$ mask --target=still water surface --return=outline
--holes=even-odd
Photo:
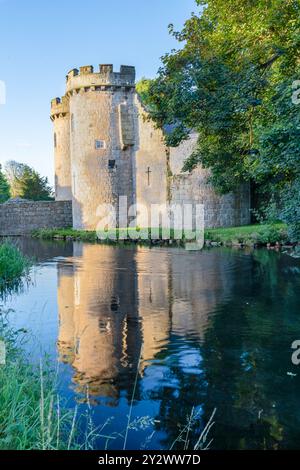
[[[59,363],[59,393],[72,408],[78,403],[80,412],[85,413],[87,392],[96,426],[106,422],[105,433],[113,437],[108,444],[111,449],[123,447],[121,435],[126,427],[135,380],[137,379],[127,445],[127,449],[168,449],[186,423],[193,407],[199,412],[199,418],[192,431],[191,446],[216,407],[215,424],[210,433],[213,449],[273,449],[300,448],[300,368],[291,363],[291,343],[300,337],[300,261],[283,254],[265,250],[247,251],[218,248],[199,252],[191,252],[178,248],[117,247],[73,242],[64,243],[46,242],[25,239],[18,242],[24,253],[37,259],[31,274],[31,282],[23,291],[5,299],[5,306],[13,309],[9,319],[14,326],[28,328],[33,333],[25,348],[31,360],[36,361],[46,352],[53,364]],[[105,442],[99,439],[98,447],[102,448]],[[183,443],[177,443],[174,448],[182,448]]]

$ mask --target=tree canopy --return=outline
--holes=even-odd
[[[29,166],[24,164],[13,161],[8,161],[5,166],[5,173],[10,186],[10,193],[13,198],[18,197],[31,200],[49,200],[53,199],[52,189],[49,185],[47,177],[42,177],[39,173]]]
[[[198,146],[185,162],[184,170],[190,171],[199,164],[211,169],[211,181],[221,194],[236,189],[242,181],[254,181],[261,195],[266,195],[269,203],[277,201],[277,216],[291,225],[294,236],[299,238],[300,230],[298,214],[300,198],[300,133],[299,118],[300,106],[292,103],[293,83],[300,78],[300,0],[196,0],[200,12],[187,20],[182,31],[177,33],[170,24],[170,32],[178,40],[181,47],[163,56],[157,79],[143,81],[137,88],[151,116],[161,128],[167,124],[173,124],[173,131],[166,136],[167,145],[175,146],[187,138],[191,129],[199,133]]]
[[[0,166],[0,203],[2,203],[9,199],[10,195],[10,188],[7,180],[3,172],[2,171],[1,164]]]

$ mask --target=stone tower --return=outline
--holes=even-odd
[[[70,192],[63,190],[62,185],[68,180],[72,189],[73,211],[73,226],[77,229],[95,229],[99,220],[99,206],[103,204],[112,204],[117,207],[118,196],[127,196],[129,205],[133,204],[135,195],[134,182],[134,124],[133,109],[135,90],[135,67],[121,66],[120,72],[113,72],[113,65],[100,65],[100,71],[95,74],[92,66],[84,66],[70,71],[67,76],[66,94],[61,100],[57,99],[52,101],[52,110],[51,114],[54,124],[55,139],[56,175],[56,198],[60,199],[65,197],[70,198]],[[69,156],[66,155],[68,146],[69,142]],[[64,113],[60,108],[64,108]]]
[[[62,99],[56,97],[51,103],[51,120],[53,121],[54,129],[54,145],[55,167],[55,196],[56,200],[72,200],[71,164],[70,155],[70,128],[69,105],[69,101],[67,97],[63,97]]]
[[[115,73],[112,65],[100,65],[99,71],[95,72],[92,66],[85,66],[71,70],[67,75],[65,97],[52,99],[51,108],[51,116],[54,128],[56,200],[72,200],[73,224],[74,229],[96,230],[100,223],[104,228],[103,217],[111,212],[109,205],[117,212],[120,195],[127,198],[127,208],[136,203],[138,208],[133,208],[129,214],[129,222],[143,227],[158,226],[161,222],[149,220],[152,206],[162,207],[162,214],[168,214],[170,206],[177,206],[204,204],[205,227],[213,227],[241,225],[250,223],[250,189],[248,184],[241,185],[237,192],[221,196],[216,193],[209,180],[210,172],[199,166],[189,174],[182,171],[185,159],[190,156],[197,145],[199,136],[192,132],[189,139],[174,149],[166,146],[163,131],[150,119],[135,90],[135,68],[131,66],[121,66],[120,71]],[[133,222],[131,217],[137,215],[137,221]],[[119,226],[126,227],[120,219]]]

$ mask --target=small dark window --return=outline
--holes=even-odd
[[[117,297],[112,297],[111,302],[111,311],[117,311],[119,308],[119,301]]]
[[[115,167],[115,165],[116,161],[114,160],[110,160],[109,159],[108,164],[109,169],[114,169]]]
[[[105,141],[103,140],[95,140],[95,148],[98,149],[105,149],[106,145],[105,147]]]
[[[57,137],[55,132],[54,134],[54,146],[56,149],[57,145]]]

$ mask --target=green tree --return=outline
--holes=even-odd
[[[171,123],[174,130],[165,137],[168,145],[177,145],[188,137],[191,128],[199,133],[198,145],[194,152],[185,162],[184,169],[189,171],[199,164],[211,169],[211,179],[217,190],[223,193],[233,190],[244,180],[253,180],[262,194],[267,194],[269,200],[278,199],[279,214],[290,222],[295,222],[293,211],[285,212],[285,201],[292,185],[295,198],[299,184],[299,110],[292,102],[292,82],[299,77],[300,11],[300,0],[197,0],[197,5],[202,8],[199,15],[194,14],[185,24],[182,32],[175,32],[171,24],[170,31],[183,47],[164,56],[157,78],[143,86],[141,96],[145,101],[151,116],[160,127]]]
[[[10,188],[7,180],[5,176],[2,171],[1,164],[0,166],[0,203],[2,203],[9,199],[10,195]]]
[[[18,197],[31,200],[53,200],[53,193],[46,177],[42,177],[39,173],[29,166],[24,164],[13,161],[9,161],[5,167],[5,172],[11,188],[11,197]]]
[[[136,90],[141,99],[142,103],[148,108],[151,104],[150,100],[148,99],[149,97],[149,91],[152,81],[151,79],[148,79],[144,77],[139,81],[137,82],[136,86]]]

